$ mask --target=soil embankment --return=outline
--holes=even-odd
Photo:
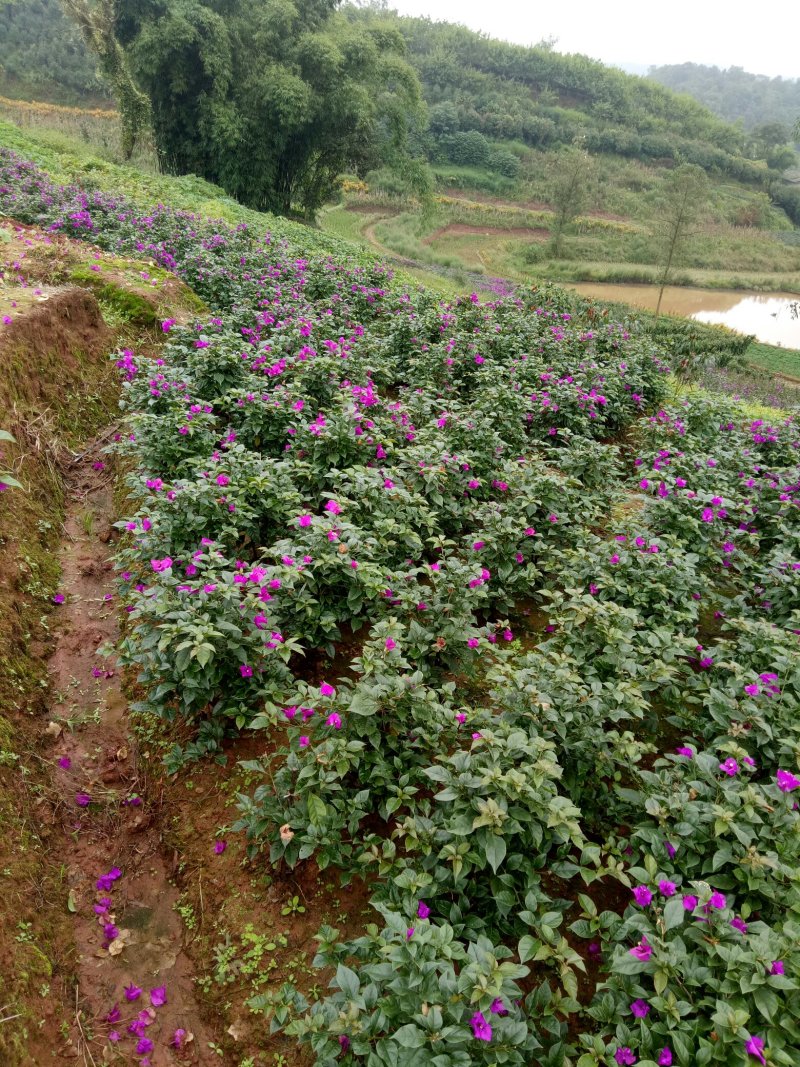
[[[115,644],[119,624],[111,564],[114,512],[113,476],[104,448],[117,416],[118,382],[109,354],[117,347],[158,345],[162,317],[189,319],[199,302],[179,281],[151,264],[119,259],[85,245],[10,222],[0,223],[0,426],[15,438],[3,447],[0,464],[23,487],[4,489],[0,548],[0,812],[5,830],[0,841],[0,1061],[6,1067],[106,1062],[113,1047],[128,1061],[149,1060],[150,1066],[217,1063],[195,1002],[192,965],[184,949],[182,921],[174,909],[173,858],[162,849],[159,796],[149,792],[127,724],[126,703],[112,658],[99,658],[97,648]]]

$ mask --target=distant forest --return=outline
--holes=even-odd
[[[726,69],[690,63],[650,67],[649,78],[677,92],[689,94],[705,105],[717,115],[730,122],[741,121],[746,130],[768,123],[780,123],[790,131],[800,119],[800,79],[773,78],[749,73],[738,67]]]

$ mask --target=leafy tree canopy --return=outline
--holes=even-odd
[[[243,203],[257,209],[286,213],[298,206],[311,216],[329,195],[340,172],[408,162],[408,134],[426,120],[417,77],[403,57],[403,38],[390,27],[355,28],[335,14],[336,0],[134,0],[122,7],[116,25],[138,81],[151,98],[154,134],[163,165],[174,173],[194,172],[221,185]]]

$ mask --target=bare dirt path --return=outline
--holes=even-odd
[[[51,756],[57,802],[44,816],[54,820],[53,848],[66,869],[67,898],[63,906],[74,913],[77,987],[75,1016],[66,1048],[54,1058],[52,1050],[30,1050],[34,1065],[75,1061],[88,1066],[117,1061],[155,1067],[219,1064],[194,996],[192,964],[184,949],[182,923],[173,906],[179,894],[171,882],[172,862],[163,856],[158,814],[159,798],[149,796],[139,771],[136,751],[127,727],[126,705],[114,659],[97,655],[99,646],[113,646],[118,636],[118,612],[110,562],[113,513],[113,482],[98,448],[92,448],[77,466],[71,480],[61,559],[62,572],[60,628],[50,665],[50,732],[54,738]]]

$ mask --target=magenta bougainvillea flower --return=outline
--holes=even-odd
[[[491,1041],[492,1037],[492,1027],[486,1019],[482,1012],[478,1011],[470,1018],[470,1024],[475,1039],[487,1042]]]
[[[745,1052],[750,1056],[756,1059],[765,1067],[767,1062],[764,1056],[765,1041],[757,1035],[752,1035],[745,1043]]]
[[[629,954],[641,962],[647,962],[650,958],[653,951],[652,947],[648,942],[646,936],[643,936],[640,942],[635,946],[629,950]]]
[[[787,771],[779,769],[776,776],[777,787],[783,792],[790,792],[800,787],[800,780],[794,775]]]
[[[632,893],[636,904],[643,907],[650,905],[652,898],[652,893],[650,889],[645,886],[641,885],[633,888]]]
[[[167,994],[165,985],[153,988],[150,992],[150,1001],[153,1007],[162,1007],[167,1001]]]
[[[110,871],[105,874],[100,876],[96,881],[96,888],[102,892],[107,892],[112,889],[114,882],[118,880],[122,874],[121,870],[117,867],[113,867]]]
[[[125,998],[130,1002],[138,1000],[142,993],[142,989],[134,984],[125,987],[124,992]]]
[[[223,840],[217,840],[214,844],[213,849],[214,853],[218,855],[223,853],[227,847],[227,842]]]

